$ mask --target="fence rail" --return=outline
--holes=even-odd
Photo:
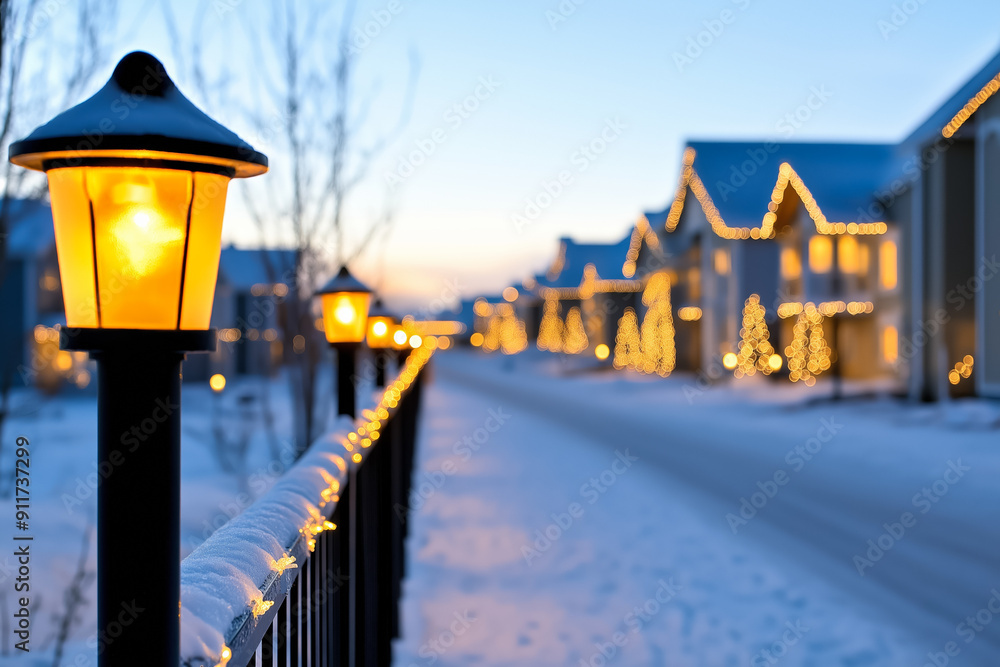
[[[334,432],[321,438],[261,499],[210,537],[181,563],[182,664],[186,667],[302,666],[327,665],[362,667],[391,665],[391,645],[400,628],[398,605],[404,573],[404,542],[408,526],[406,508],[411,478],[424,368],[433,351],[425,346],[410,353],[395,380],[387,384],[379,402],[353,422],[343,417]]]

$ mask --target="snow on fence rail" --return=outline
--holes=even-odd
[[[391,641],[398,631],[398,599],[402,575],[405,516],[396,516],[391,507],[407,502],[423,368],[434,351],[427,345],[410,353],[397,378],[386,386],[380,401],[354,422],[343,416],[332,433],[321,437],[271,489],[243,513],[226,524],[181,562],[181,652],[183,666],[196,667],[259,665],[302,665],[335,663],[357,665],[388,665]]]

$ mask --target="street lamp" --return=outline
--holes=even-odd
[[[384,387],[385,381],[386,349],[393,347],[393,335],[396,318],[383,304],[381,298],[376,298],[368,315],[368,332],[366,338],[367,346],[374,351],[375,376],[375,383],[377,387]]]
[[[47,173],[67,325],[60,333],[61,349],[87,351],[98,361],[98,453],[100,465],[114,468],[98,489],[98,627],[103,630],[116,623],[123,602],[145,609],[99,656],[99,665],[151,664],[177,666],[179,658],[179,638],[181,365],[186,352],[208,352],[216,348],[216,331],[209,328],[221,243],[221,230],[228,180],[266,173],[268,158],[196,108],[176,87],[159,61],[148,53],[136,52],[123,57],[106,85],[89,99],[63,113],[9,147],[9,160],[17,165]]]
[[[365,338],[372,291],[351,275],[344,265],[335,277],[314,295],[321,299],[322,317],[327,340],[337,352],[336,383],[339,415],[356,416],[356,401],[354,382],[356,349]]]

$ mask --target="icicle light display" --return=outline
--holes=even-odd
[[[793,331],[793,342],[785,349],[789,371],[789,378],[792,382],[801,381],[808,386],[814,386],[817,376],[831,367],[831,350],[825,339],[823,328],[824,317],[813,303],[807,303],[797,318]]]
[[[581,313],[579,307],[572,307],[567,314],[564,330],[564,334],[562,347],[564,352],[568,354],[579,354],[585,351],[589,345],[589,340],[583,322]]]
[[[771,360],[775,353],[769,339],[769,332],[765,320],[766,310],[760,303],[759,295],[753,294],[746,300],[743,312],[742,327],[740,331],[741,339],[737,355],[737,363],[734,374],[737,378],[754,375],[758,370],[765,375],[769,375],[775,367],[780,368],[780,360]]]
[[[663,274],[655,274],[650,278],[642,297],[643,304],[647,309],[641,326],[640,345],[642,360],[638,370],[648,374],[655,373],[666,376],[672,372],[676,365],[675,333],[672,310],[669,278]]]
[[[627,307],[619,321],[616,337],[613,365],[617,370],[637,366],[641,361],[640,338],[637,316],[633,308]]]
[[[537,344],[538,349],[554,352],[560,352],[562,348],[563,325],[559,312],[559,303],[557,299],[551,298],[546,300],[543,309],[543,314],[539,329]]]

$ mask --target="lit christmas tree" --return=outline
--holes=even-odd
[[[501,342],[501,327],[503,319],[501,315],[494,313],[489,318],[484,337],[482,348],[485,352],[493,352],[500,348]]]
[[[570,354],[579,354],[583,352],[587,349],[589,342],[583,322],[579,307],[574,307],[569,310],[566,318],[562,348],[565,353]]]
[[[500,327],[500,343],[501,351],[507,355],[517,354],[527,348],[527,336],[524,322],[517,318],[515,313],[513,307],[508,305],[503,311]]]
[[[633,308],[627,307],[619,321],[616,337],[613,364],[616,369],[635,368],[641,361],[640,338],[637,316]]]
[[[746,300],[743,315],[742,327],[740,331],[741,339],[737,355],[737,366],[734,373],[737,378],[747,375],[752,377],[758,370],[767,376],[777,368],[781,359],[773,360],[774,350],[769,341],[769,331],[765,321],[766,310],[760,303],[759,295],[753,294]]]
[[[559,314],[559,304],[557,299],[546,299],[543,309],[543,316],[540,324],[537,342],[537,347],[541,350],[547,350],[553,352],[562,352],[563,324]]]
[[[674,370],[676,363],[675,332],[673,321],[669,278],[664,274],[654,274],[650,279],[644,291],[642,300],[647,309],[641,328],[641,364],[638,369],[646,373],[658,373],[663,376],[667,376]]]
[[[807,386],[814,386],[817,376],[831,367],[831,350],[826,341],[823,327],[824,317],[813,303],[807,303],[797,319],[793,331],[793,341],[785,350],[788,361],[789,377],[793,382],[802,380]]]

